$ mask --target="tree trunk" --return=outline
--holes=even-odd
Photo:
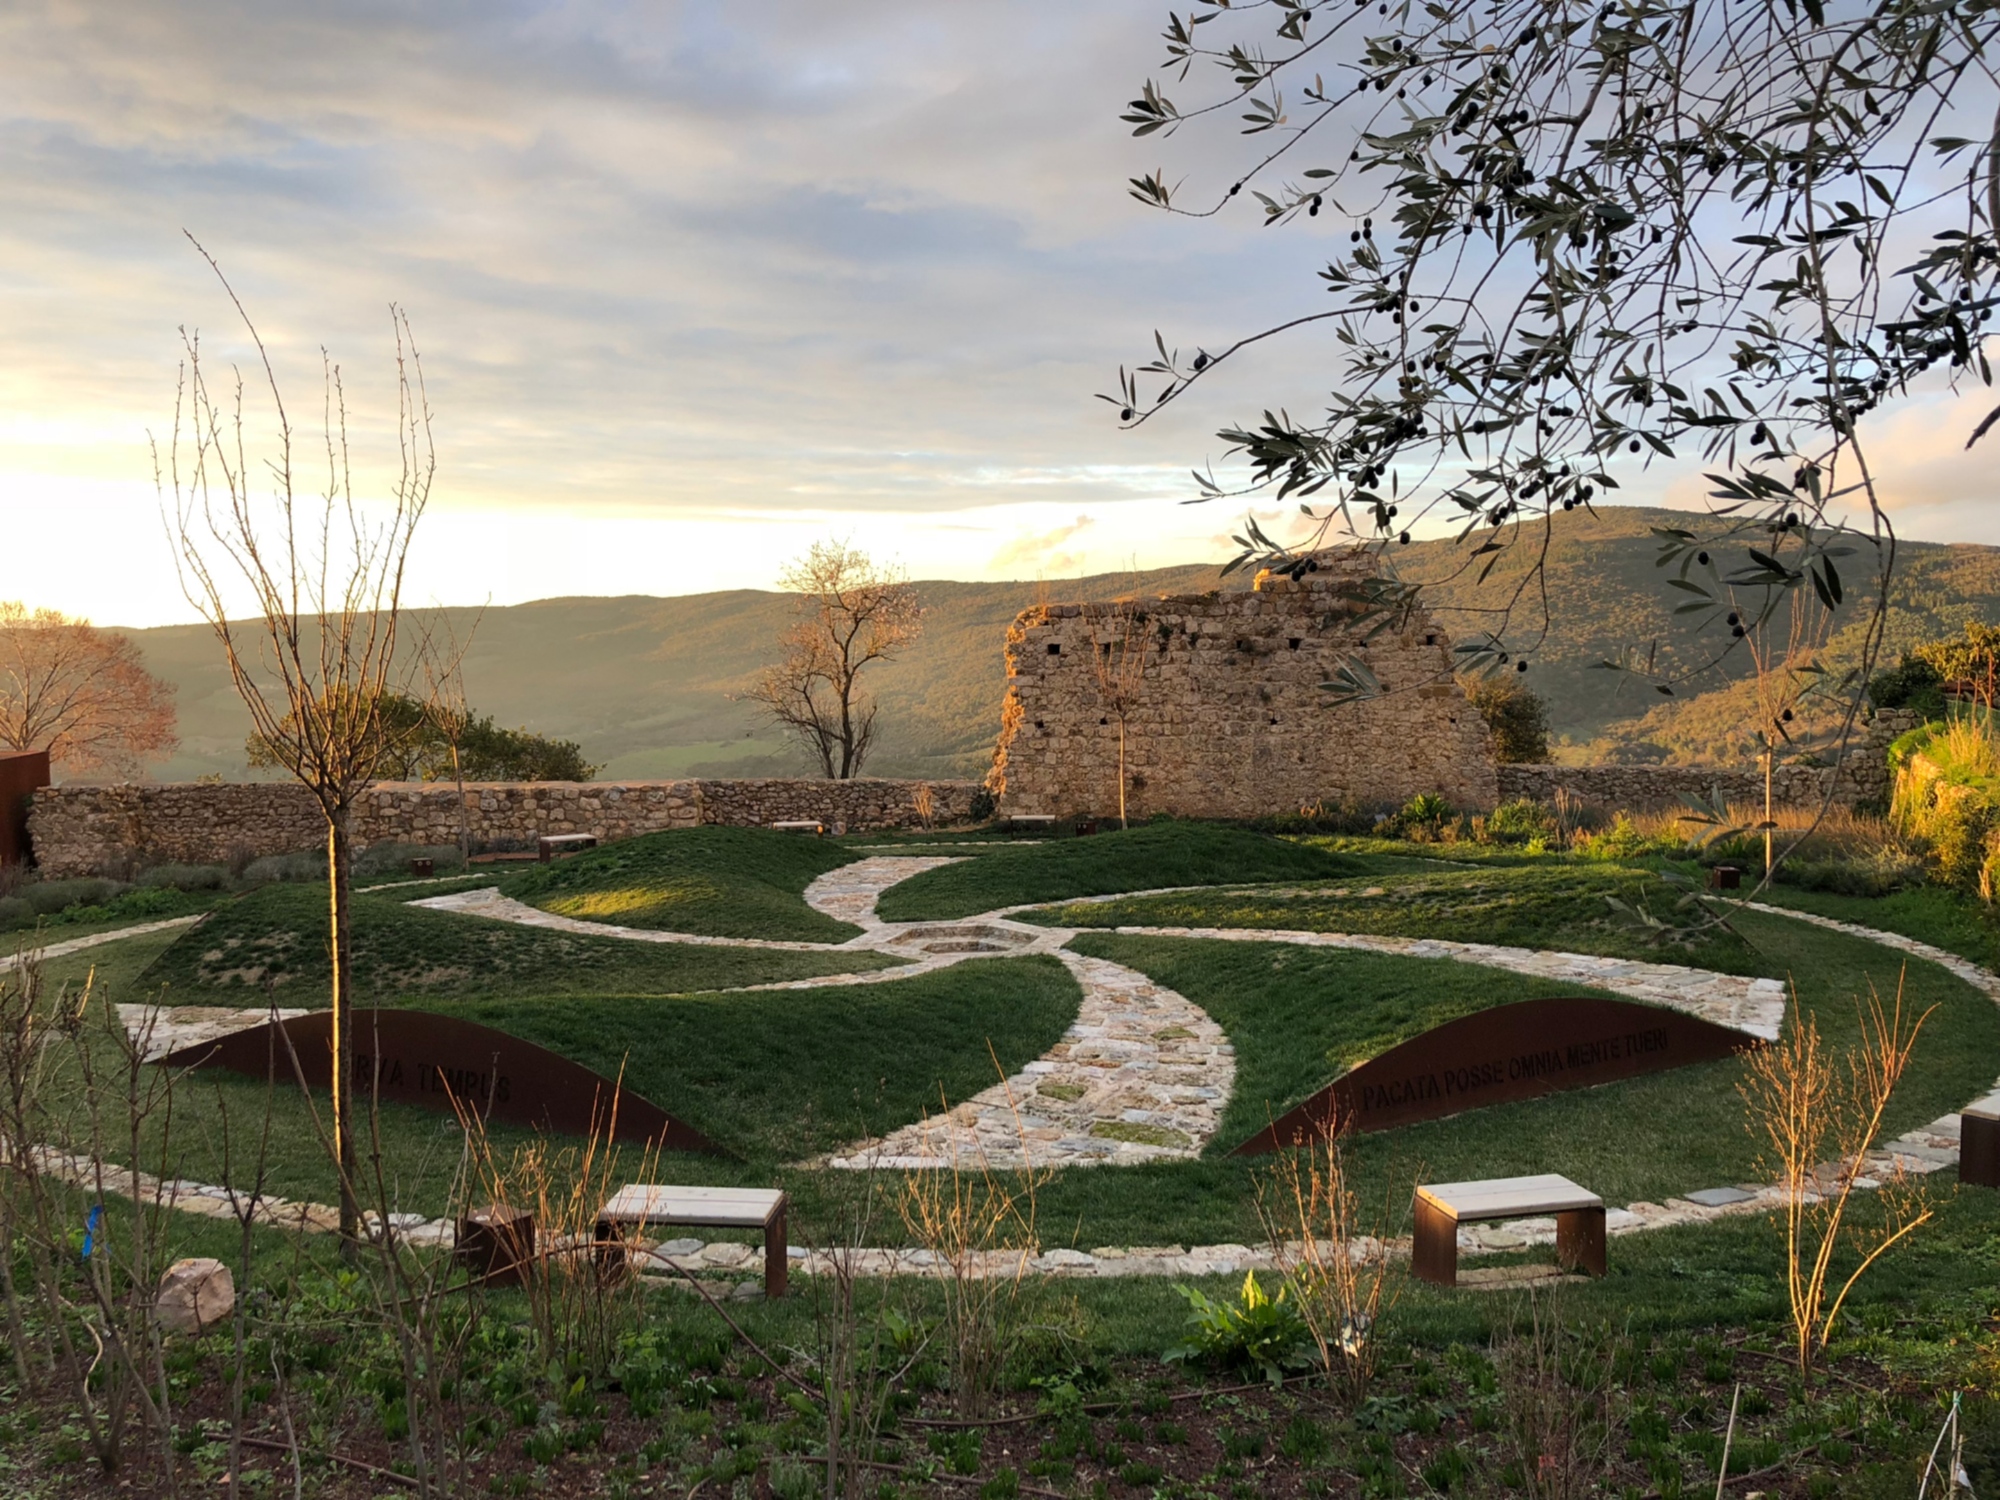
[[[1122,714],[1119,719],[1118,732],[1119,738],[1118,781],[1118,807],[1121,830],[1128,828],[1127,814],[1126,723]]]
[[[359,1254],[360,1215],[356,1189],[357,1164],[354,1147],[351,1092],[356,1080],[352,1013],[351,878],[352,854],[347,807],[343,804],[328,816],[328,862],[331,926],[330,951],[331,968],[332,1044],[331,1104],[334,1154],[339,1184],[340,1230],[344,1257]]]
[[[1774,746],[1767,737],[1764,758],[1764,872],[1766,880],[1770,878],[1773,862],[1773,840],[1772,821]]]
[[[467,815],[465,799],[465,787],[458,743],[455,737],[451,744],[452,762],[457,793],[458,805],[459,840],[462,859],[469,864],[470,848],[469,820]]]

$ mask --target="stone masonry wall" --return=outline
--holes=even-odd
[[[1497,767],[1500,798],[1525,798],[1546,804],[1560,787],[1583,802],[1606,808],[1650,811],[1680,805],[1683,796],[1708,797],[1717,789],[1731,803],[1761,805],[1763,776],[1758,767],[1509,764]],[[1786,807],[1817,807],[1832,785],[1837,803],[1886,805],[1889,792],[1888,748],[1895,738],[1917,726],[1917,716],[1902,710],[1877,711],[1858,730],[1843,761],[1836,767],[1777,766],[1773,776],[1773,802]]]
[[[1458,806],[1490,807],[1499,795],[1486,727],[1452,676],[1451,642],[1422,610],[1366,640],[1360,605],[1340,594],[1372,576],[1368,557],[1351,551],[1321,555],[1319,569],[1300,582],[1263,575],[1252,592],[1160,598],[1157,602],[1042,606],[1022,612],[1007,635],[1008,687],[999,746],[989,781],[1006,813],[1110,816],[1118,807],[1119,726],[1099,676],[1121,660],[1124,639],[1145,652],[1125,724],[1128,813],[1239,818],[1294,811],[1313,802],[1401,803],[1419,792],[1440,792]],[[1349,656],[1359,656],[1388,691],[1379,696],[1339,705],[1322,685]]]
[[[524,844],[546,834],[589,833],[606,840],[707,823],[746,826],[811,817],[857,830],[918,825],[917,789],[930,786],[937,822],[964,821],[978,785],[945,781],[764,779],[588,783],[479,783],[464,788],[470,835],[476,845]],[[302,787],[286,782],[56,787],[35,793],[29,816],[29,839],[39,870],[51,879],[167,862],[208,864],[319,847],[325,837],[317,805]],[[355,809],[354,837],[361,846],[390,842],[436,845],[456,843],[459,827],[457,789],[437,783],[379,783],[362,794]]]

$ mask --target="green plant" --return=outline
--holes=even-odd
[[[1171,1362],[1200,1360],[1227,1368],[1250,1367],[1274,1384],[1281,1383],[1287,1370],[1304,1367],[1309,1361],[1305,1350],[1310,1336],[1306,1323],[1288,1300],[1288,1288],[1281,1287],[1275,1298],[1265,1294],[1253,1271],[1247,1273],[1235,1304],[1209,1298],[1198,1289],[1178,1284],[1174,1288],[1189,1304],[1190,1337],[1163,1356]]]
[[[1405,836],[1422,840],[1435,840],[1440,836],[1447,821],[1454,817],[1454,809],[1440,793],[1426,792],[1411,797],[1396,814],[1396,820]]]
[[[1529,798],[1517,798],[1499,804],[1484,820],[1484,833],[1489,841],[1499,843],[1525,843],[1538,838],[1546,840],[1555,830],[1547,810]]]

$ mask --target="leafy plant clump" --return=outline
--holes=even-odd
[[[1248,1273],[1235,1303],[1210,1298],[1199,1289],[1177,1284],[1174,1289],[1189,1303],[1189,1337],[1163,1355],[1168,1362],[1201,1361],[1225,1369],[1250,1368],[1275,1385],[1282,1383],[1286,1373],[1309,1366],[1310,1332],[1305,1321],[1288,1300],[1288,1288],[1281,1286],[1275,1297],[1265,1294],[1253,1271]]]

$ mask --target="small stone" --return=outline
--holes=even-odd
[[[162,1327],[171,1332],[199,1335],[231,1315],[235,1300],[233,1277],[228,1267],[219,1260],[203,1257],[178,1260],[163,1274],[155,1298],[155,1315]]]
[[[1685,1195],[1688,1202],[1707,1208],[1718,1208],[1753,1201],[1756,1195],[1735,1187],[1720,1187],[1693,1191]]]
[[[666,1258],[682,1258],[696,1256],[704,1249],[704,1242],[698,1239],[685,1237],[667,1241],[655,1247],[655,1253]]]
[[[1090,1255],[1070,1248],[1059,1248],[1045,1252],[1041,1259],[1044,1264],[1051,1267],[1081,1267],[1093,1264],[1095,1259]]]
[[[762,1300],[765,1294],[762,1284],[756,1281],[745,1281],[734,1286],[728,1294],[728,1300],[734,1302],[746,1302]]]

